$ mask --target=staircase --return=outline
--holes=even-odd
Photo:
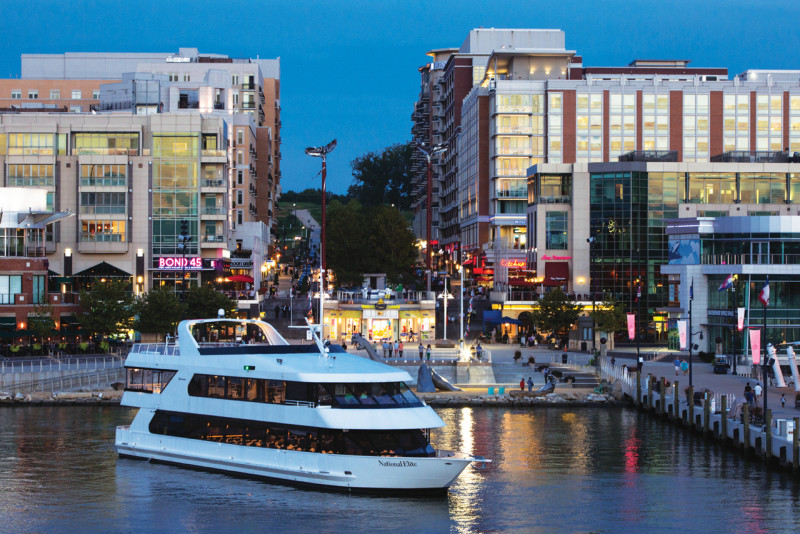
[[[544,378],[541,372],[537,372],[535,368],[515,363],[500,362],[492,364],[496,383],[501,384],[518,387],[521,379],[527,383],[528,378],[531,377],[536,388],[544,384]],[[567,367],[563,367],[550,363],[550,369],[561,371],[562,378],[571,377],[575,377],[571,387],[575,388],[594,388],[599,384],[599,380],[592,374],[581,373],[573,370]],[[566,383],[559,381],[560,387],[566,387]]]

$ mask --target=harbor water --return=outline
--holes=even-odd
[[[468,468],[445,495],[437,496],[370,496],[303,489],[256,480],[117,458],[113,450],[114,427],[129,423],[135,411],[121,407],[31,406],[0,408],[0,532],[358,532],[800,532],[800,483],[789,473],[767,468],[760,462],[629,409],[608,407],[515,409],[474,407],[438,409],[448,426],[433,433],[433,445],[478,454],[494,460],[484,468]]]

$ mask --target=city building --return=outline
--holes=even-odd
[[[58,106],[25,113],[14,107],[0,113],[0,147],[4,186],[25,185],[46,189],[48,206],[77,213],[76,222],[57,226],[47,242],[52,265],[64,278],[79,273],[134,279],[136,293],[159,285],[182,292],[189,283],[213,283],[237,298],[241,313],[257,314],[267,284],[262,274],[275,247],[277,201],[280,195],[280,59],[236,59],[216,54],[201,54],[194,48],[181,48],[178,54],[23,54],[21,80],[4,80],[0,88],[34,83],[71,87],[84,83],[96,88],[90,109],[68,115]],[[231,286],[229,275],[239,282]]]

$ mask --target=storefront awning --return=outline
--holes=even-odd
[[[545,263],[544,285],[551,286],[561,286],[568,283],[569,277],[569,262],[551,262],[553,261]]]

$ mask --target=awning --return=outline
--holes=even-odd
[[[83,271],[74,274],[75,277],[121,277],[123,278],[131,276],[131,274],[104,261]]]
[[[240,282],[253,283],[254,281],[252,277],[247,275],[234,275],[227,277],[226,281]]]
[[[545,266],[544,285],[551,286],[561,286],[569,282],[569,262],[550,262],[545,262]]]
[[[463,262],[464,267],[465,266],[468,266],[475,265],[476,261],[476,258],[474,257]]]

